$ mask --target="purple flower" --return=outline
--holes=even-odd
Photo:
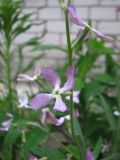
[[[95,160],[93,153],[88,149],[86,153],[86,156],[87,160]]]
[[[67,80],[63,87],[61,89],[60,86],[61,82],[59,76],[57,74],[52,68],[48,67],[44,68],[42,71],[42,73],[45,78],[54,88],[51,94],[45,93],[40,93],[35,96],[30,102],[30,104],[31,108],[35,110],[45,106],[49,104],[50,103],[52,99],[56,99],[55,104],[53,109],[56,110],[63,112],[67,110],[67,106],[66,105],[63,101],[62,99],[62,95],[66,92],[71,90],[73,86],[74,80],[74,66],[73,68],[72,66],[68,68],[67,73]]]
[[[0,131],[8,131],[10,129],[11,123],[13,119],[13,117],[9,112],[7,115],[10,119],[3,122],[2,123],[2,128],[1,126]]]
[[[81,27],[83,27],[83,26],[88,28],[95,33],[97,37],[104,41],[109,42],[113,42],[113,39],[109,37],[98,31],[90,26],[83,20],[82,20],[76,12],[76,10],[74,6],[73,5],[69,5],[68,8],[68,9],[70,16],[70,21],[75,24]]]
[[[31,76],[24,74],[19,74],[17,80],[17,81],[21,81],[26,82],[35,81],[41,73],[41,69],[40,64],[37,64],[35,67],[34,75],[32,76]]]
[[[55,125],[58,126],[62,125],[64,122],[64,118],[62,118],[62,117],[58,119],[59,118],[56,118],[54,114],[47,108],[43,109],[42,108],[41,122],[44,126],[46,123],[47,122]]]
[[[70,120],[70,115],[67,115],[63,117],[57,118],[55,116],[48,108],[44,108],[43,110],[42,108],[41,119],[40,120],[43,125],[45,125],[47,123],[53,124],[57,126],[59,126],[63,124],[65,120]],[[79,113],[77,109],[73,112],[73,117],[76,118],[79,116]]]

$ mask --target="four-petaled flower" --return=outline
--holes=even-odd
[[[99,38],[104,41],[109,42],[113,42],[113,39],[107,36],[93,28],[89,25],[83,20],[82,20],[76,12],[76,10],[74,6],[73,5],[69,5],[68,8],[68,9],[70,16],[70,21],[75,24],[82,27],[87,27],[88,28],[96,34],[98,38]]]
[[[1,126],[0,131],[9,131],[10,127],[11,127],[11,123],[13,120],[13,115],[9,113],[7,113],[7,116],[11,119],[5,120],[7,121],[2,122],[2,128]]]
[[[54,125],[59,126],[63,124],[65,120],[70,120],[70,115],[67,115],[63,117],[57,118],[55,116],[49,109],[50,108],[44,108],[44,110],[43,108],[41,112],[41,116],[40,120],[43,126],[44,125],[47,123],[53,124]],[[79,113],[77,109],[73,112],[73,118],[77,118],[79,115]]]
[[[52,68],[48,67],[44,68],[42,71],[42,73],[45,78],[54,88],[51,94],[44,93],[40,93],[33,98],[30,102],[30,108],[34,109],[34,110],[38,109],[47,105],[51,102],[52,99],[56,99],[54,108],[52,109],[57,110],[63,112],[67,110],[67,107],[65,103],[63,102],[62,98],[61,94],[62,95],[66,92],[71,90],[73,88],[74,80],[74,67],[72,66],[68,68],[67,73],[67,80],[63,87],[61,89],[60,86],[61,82],[59,76],[57,74]]]
[[[40,64],[37,64],[35,67],[34,75],[32,76],[30,76],[26,74],[19,74],[17,78],[17,81],[25,82],[29,82],[32,81],[30,82],[37,80],[38,77],[41,73],[41,69]]]

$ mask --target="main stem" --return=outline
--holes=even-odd
[[[73,99],[73,92],[71,89],[70,104],[70,116],[71,130],[72,135],[75,142],[78,148],[79,152],[79,158],[80,160],[84,160],[83,155],[82,157],[83,154],[82,153],[81,146],[80,146],[78,141],[75,135],[74,128],[74,123],[73,114],[74,110]],[[68,13],[67,9],[64,10],[65,14],[65,18],[66,26],[66,30],[67,44],[68,58],[69,62],[69,66],[72,66],[72,50],[70,36],[69,21],[68,17]]]
[[[7,82],[9,93],[9,98],[8,96],[10,107],[13,108],[13,104],[12,89],[12,85],[11,70],[11,62],[10,47],[10,42],[9,38],[6,38],[6,72]]]
[[[73,65],[72,64],[72,50],[70,36],[70,32],[69,25],[68,12],[66,8],[65,11],[64,10],[65,14],[66,30],[67,42],[67,44],[68,55],[69,61],[69,66]]]
[[[72,66],[72,50],[71,45],[70,34],[69,25],[68,12],[66,8],[65,11],[64,10],[65,14],[66,29],[67,43],[68,56],[69,62],[69,66]],[[73,104],[73,94],[71,89],[70,103],[70,110],[71,124],[71,130],[73,138],[75,138],[74,130],[73,121],[73,109],[74,111]]]

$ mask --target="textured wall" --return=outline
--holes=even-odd
[[[33,12],[34,14],[31,18],[32,22],[33,21],[47,20],[45,24],[41,26],[36,26],[32,28],[25,34],[19,37],[15,42],[19,43],[24,40],[28,39],[34,35],[34,34],[38,34],[38,36],[45,27],[48,31],[48,33],[44,38],[43,42],[46,43],[65,45],[66,43],[65,30],[64,17],[58,5],[58,0],[25,0],[25,6],[23,11],[24,13]],[[93,21],[93,25],[98,29],[104,33],[114,36],[120,40],[120,13],[116,13],[116,10],[115,12],[117,6],[120,6],[120,0],[73,0],[73,2],[77,8],[78,13],[81,17],[82,18],[86,20],[90,17]],[[63,59],[65,55],[61,55],[55,52],[52,52],[48,57],[52,59],[57,57],[58,58],[62,57]],[[77,32],[78,28],[73,26],[71,26],[71,30],[72,38]]]

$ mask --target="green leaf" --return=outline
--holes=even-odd
[[[47,133],[42,130],[41,129],[41,128],[36,127],[34,128],[33,128],[30,130],[29,131],[25,136],[26,138],[25,143],[24,143],[22,148],[23,150],[21,155],[26,159],[27,159],[29,152],[35,147],[36,147],[41,144],[45,142],[46,141],[48,136],[47,137]]]
[[[77,146],[73,145],[70,145],[67,147],[71,154],[76,157],[79,157],[78,149]]]
[[[39,158],[44,157],[46,157],[50,160],[64,160],[65,158],[64,154],[60,151],[57,149],[52,149],[45,147],[46,148],[36,147],[32,149],[32,152],[36,155],[41,157]]]
[[[74,89],[76,90],[80,90],[84,88],[85,87],[85,83],[79,78],[75,78],[74,85]]]
[[[92,56],[87,54],[88,55],[82,56],[81,56],[77,63],[76,67],[79,66],[78,69],[79,69],[79,73],[77,74],[79,74],[81,79],[84,79],[86,75],[87,74],[88,74],[93,66],[93,62],[94,63],[92,59]]]
[[[115,83],[115,79],[108,74],[106,73],[107,74],[102,74],[96,75],[95,80],[106,84],[110,84],[110,85]]]
[[[110,125],[112,130],[113,129],[114,130],[116,126],[116,122],[112,112],[112,108],[105,98],[104,96],[100,95],[99,94],[99,98],[100,100],[101,106],[104,110],[106,114],[107,120],[108,118],[108,122]]]
[[[73,120],[74,132],[76,137],[78,138],[80,145],[84,144],[84,137],[82,133],[82,130],[81,130],[79,121],[76,119]]]
[[[32,68],[36,61],[40,60],[43,56],[43,54],[39,55],[33,58],[32,59],[25,67],[21,69],[21,73],[27,72],[30,68]]]
[[[65,52],[66,52],[66,49],[63,48],[59,46],[50,44],[48,45],[43,45],[39,44],[41,45],[36,45],[33,49],[33,51],[39,50],[43,51],[52,50],[59,50]]]
[[[93,151],[95,158],[98,158],[99,154],[100,154],[103,142],[102,138],[100,137],[97,142],[95,146]]]
[[[75,137],[75,141],[78,147],[79,151],[81,155],[81,157],[85,157],[85,145],[84,136],[83,136],[79,121],[76,119],[73,120],[74,133]]]
[[[13,157],[12,153],[13,149],[13,145],[14,145],[17,139],[20,135],[20,131],[19,130],[15,128],[11,128],[7,134],[6,135],[3,143],[2,150],[0,153],[0,157],[4,158],[2,159],[5,160],[12,160],[12,155]]]
[[[92,83],[87,84],[85,88],[83,89],[82,94],[85,100],[87,101],[91,98],[95,96],[97,96],[102,93],[105,89],[106,88],[105,85],[102,84],[98,82],[90,82]]]

